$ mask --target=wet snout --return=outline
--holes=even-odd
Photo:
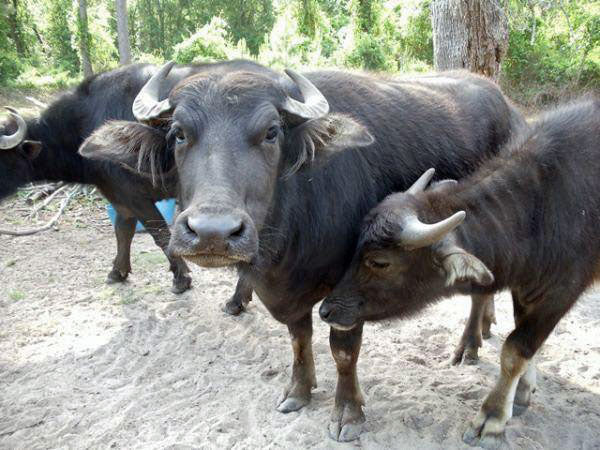
[[[233,209],[193,208],[180,214],[175,223],[169,247],[171,254],[183,257],[199,265],[206,267],[215,267],[233,264],[240,262],[250,262],[255,255],[257,246],[257,235],[253,224],[249,216],[241,210]]]
[[[343,299],[334,297],[327,297],[322,303],[319,309],[319,314],[322,320],[329,324],[332,327],[341,330],[349,330],[355,327],[358,322],[359,309],[357,304],[351,301],[349,302]]]

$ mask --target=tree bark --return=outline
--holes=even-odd
[[[78,0],[79,10],[79,46],[82,65],[83,73],[85,77],[93,76],[93,71],[90,59],[90,38],[88,30],[87,5],[87,0]]]
[[[25,46],[21,25],[19,21],[18,14],[18,0],[12,0],[12,9],[9,5],[8,19],[10,28],[11,37],[14,42],[17,53],[20,57],[26,57]]]
[[[464,68],[477,73],[482,74],[496,80],[500,70],[500,63],[508,48],[508,22],[499,0],[434,0],[431,6],[434,49],[434,64],[436,70],[447,70]]]
[[[127,7],[127,0],[115,0],[116,6],[117,31],[120,65],[131,64],[131,55],[129,35]]]

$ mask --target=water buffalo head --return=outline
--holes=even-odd
[[[27,125],[25,121],[14,109],[7,107],[10,116],[10,120],[0,126],[0,199],[15,191],[17,187],[23,184],[23,180],[30,180],[32,171],[31,161],[38,156],[41,149],[41,142],[26,140],[27,130]]]
[[[407,192],[390,195],[369,213],[364,220],[358,245],[352,263],[342,280],[322,303],[319,312],[322,319],[335,328],[350,329],[360,322],[409,315],[463,283],[474,283],[480,285],[490,285],[495,278],[481,261],[457,245],[451,232],[462,223],[466,212],[460,211],[443,220],[433,223],[423,223],[418,216],[419,208],[414,195],[423,191],[433,176],[435,170],[429,169]],[[446,189],[450,182],[441,182],[431,189]]]
[[[109,124],[97,132],[82,145],[81,152],[86,156],[111,158],[142,171],[165,164],[171,155],[178,171],[180,186],[180,198],[183,208],[174,225],[169,248],[171,252],[203,266],[218,266],[253,261],[258,254],[260,233],[268,215],[274,213],[272,206],[279,181],[293,182],[290,176],[307,165],[321,161],[330,153],[348,146],[366,145],[373,140],[365,128],[348,116],[329,113],[329,103],[321,92],[305,77],[291,70],[285,71],[290,78],[274,73],[255,73],[239,71],[216,75],[205,73],[192,76],[179,83],[170,93],[168,99],[159,99],[157,95],[172,65],[170,62],[153,76],[139,94],[133,106],[134,115],[145,124],[125,123]]]

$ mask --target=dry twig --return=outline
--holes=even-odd
[[[54,226],[65,210],[69,204],[71,200],[80,190],[80,186],[76,185],[71,189],[62,201],[59,210],[52,219],[42,226],[40,227],[27,230],[16,230],[18,231],[10,230],[0,229],[0,234],[15,236],[26,236],[35,234],[49,229]]]

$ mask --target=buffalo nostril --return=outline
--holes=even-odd
[[[244,234],[245,226],[243,222],[244,221],[240,221],[238,225],[233,228],[230,234],[230,237],[238,238],[242,236]]]
[[[327,320],[331,314],[332,310],[330,306],[325,303],[324,303],[320,306],[319,311],[320,316],[323,320]]]

